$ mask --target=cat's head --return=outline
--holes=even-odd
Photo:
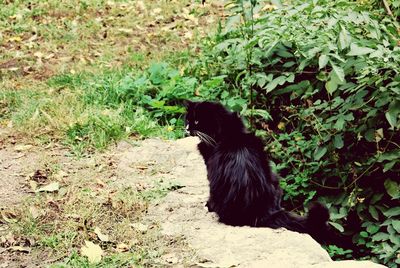
[[[228,139],[238,134],[243,133],[244,129],[243,123],[238,114],[228,111],[225,107],[218,103],[205,101],[203,102],[198,102],[186,101],[185,104],[187,111],[185,118],[185,126],[186,132],[192,136],[198,136],[203,141],[212,145],[218,143],[223,139]]]

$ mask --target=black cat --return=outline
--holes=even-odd
[[[329,219],[329,213],[326,207],[318,203],[314,203],[309,210],[308,217],[302,217],[284,210],[281,206],[282,193],[277,176],[271,171],[262,141],[253,134],[248,132],[239,116],[225,109],[221,104],[212,102],[195,102],[187,101],[185,105],[187,109],[185,121],[186,130],[190,135],[199,137],[201,141],[197,146],[204,159],[207,168],[210,191],[210,195],[207,204],[209,211],[217,214],[220,222],[230,225],[237,226],[269,227],[274,228],[284,227],[290,230],[309,234],[322,244],[331,243],[344,245],[336,242],[327,223]]]

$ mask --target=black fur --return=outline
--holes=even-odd
[[[252,133],[248,133],[242,121],[238,115],[227,110],[220,104],[212,102],[192,102],[188,101],[185,105],[187,109],[186,119],[186,130],[193,136],[198,136],[201,140],[198,147],[207,167],[208,177],[210,188],[210,195],[207,204],[209,211],[215,212],[219,217],[219,221],[226,224],[236,226],[270,227],[275,228],[284,227],[290,230],[309,234],[322,244],[336,242],[328,228],[329,213],[326,207],[318,203],[313,204],[309,210],[308,217],[302,217],[284,210],[281,205],[282,190],[279,185],[278,177],[271,171],[262,141]]]

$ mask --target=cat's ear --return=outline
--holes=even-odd
[[[183,102],[183,106],[188,109],[189,107],[193,106],[194,102],[193,102],[189,100],[184,100]]]

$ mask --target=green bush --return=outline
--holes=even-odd
[[[399,183],[400,173],[400,61],[399,32],[391,18],[381,9],[369,11],[369,6],[343,0],[338,1],[306,1],[298,5],[267,9],[265,3],[258,1],[235,1],[231,3],[232,13],[217,35],[207,41],[193,71],[194,75],[208,82],[217,81],[215,90],[200,87],[197,91],[201,98],[217,99],[246,116],[250,123],[265,140],[276,170],[283,176],[281,184],[285,191],[286,207],[296,208],[313,199],[319,199],[329,206],[332,217],[331,225],[346,234],[351,235],[364,254],[393,268],[400,263],[398,252],[400,248],[400,187]]]

